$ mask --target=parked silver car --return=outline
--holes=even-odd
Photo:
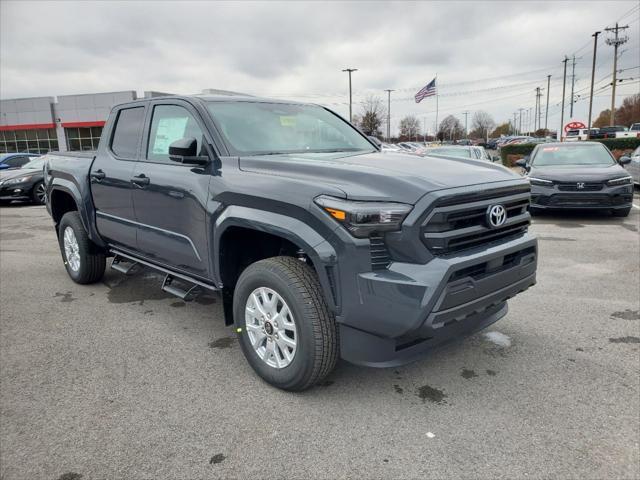
[[[631,160],[625,167],[632,177],[635,185],[640,186],[640,145],[632,152],[630,156]]]

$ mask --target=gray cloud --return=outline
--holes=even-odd
[[[502,122],[517,108],[533,106],[535,84],[517,89],[493,90],[458,96],[444,95],[462,90],[469,91],[536,80],[545,87],[547,73],[554,75],[551,104],[560,98],[557,82],[563,54],[575,51],[589,41],[591,32],[613,23],[638,2],[629,1],[581,3],[567,2],[217,2],[121,1],[93,2],[1,1],[0,6],[0,96],[4,98],[135,89],[193,93],[205,88],[219,88],[266,95],[283,95],[327,104],[346,115],[346,75],[340,71],[347,66],[356,67],[354,87],[356,103],[369,93],[383,94],[383,88],[394,88],[392,109],[393,125],[405,114],[421,115],[429,125],[434,120],[434,101],[429,98],[418,106],[409,98],[438,72],[442,96],[439,103],[443,114],[478,108],[487,110]],[[624,19],[631,23],[629,49],[621,59],[621,68],[638,65],[638,14]],[[590,46],[580,52],[578,86],[588,85]],[[603,45],[597,78],[604,77],[610,70],[612,49]],[[607,98],[596,97],[595,109],[606,108]],[[502,75],[509,77],[492,81],[477,81]],[[622,92],[630,92],[634,87],[623,87]],[[528,76],[521,72],[541,70]],[[585,107],[576,105],[582,115]]]

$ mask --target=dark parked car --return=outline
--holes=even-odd
[[[518,160],[517,165],[525,168],[531,185],[531,210],[544,209],[602,209],[609,210],[616,216],[625,217],[630,213],[633,197],[633,189],[632,178],[626,170],[620,166],[611,153],[605,146],[597,142],[578,142],[574,143],[554,143],[538,145],[534,149],[529,159]],[[629,157],[624,157],[621,163],[628,163]]]
[[[591,139],[599,139],[612,138],[616,138],[616,132],[624,132],[628,130],[626,126],[606,126],[604,127],[600,127],[595,133],[592,129],[590,136]]]
[[[39,154],[27,153],[7,153],[5,154],[0,154],[0,170],[8,169],[13,168],[17,168],[21,167],[35,158],[39,157]]]
[[[107,257],[113,257],[112,268],[129,274],[142,264],[166,274],[162,289],[189,301],[200,289],[221,291],[226,323],[233,326],[245,357],[257,374],[272,385],[289,390],[303,390],[329,374],[339,357],[360,365],[390,367],[413,361],[439,345],[486,327],[507,314],[507,300],[535,283],[538,243],[528,232],[529,181],[498,165],[463,159],[424,158],[406,153],[382,152],[357,129],[335,113],[321,106],[247,97],[196,97],[149,98],[117,106],[110,113],[96,155],[62,154],[45,166],[48,204],[67,271],[73,281],[84,284],[101,281]]]
[[[0,202],[6,204],[15,200],[28,201],[38,204],[44,204],[46,195],[44,184],[43,172],[43,168],[46,157],[37,157],[19,168],[13,168],[4,170],[0,172]]]

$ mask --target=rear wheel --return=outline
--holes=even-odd
[[[631,210],[631,207],[627,207],[629,208],[621,209],[617,209],[612,211],[613,216],[618,217],[627,217],[629,214]]]
[[[338,356],[338,332],[334,317],[328,309],[315,271],[305,263],[292,257],[276,257],[256,262],[245,269],[238,280],[234,294],[234,322],[239,329],[239,341],[245,356],[256,373],[271,385],[285,390],[298,391],[309,388],[329,374],[335,366]]]
[[[33,203],[40,205],[45,204],[46,200],[46,190],[44,182],[39,182],[34,185],[31,196]]]
[[[59,225],[58,236],[61,251],[67,272],[73,281],[80,284],[88,284],[97,282],[103,277],[106,265],[106,259],[104,254],[88,237],[77,211],[72,211],[65,214],[62,218]]]

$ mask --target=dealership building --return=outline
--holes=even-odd
[[[50,151],[80,151],[96,149],[106,120],[111,109],[114,105],[140,98],[135,91],[119,91],[106,93],[67,95],[52,97],[41,97],[0,100],[0,153],[22,152],[43,153]],[[160,92],[144,92],[143,98],[166,95]]]

